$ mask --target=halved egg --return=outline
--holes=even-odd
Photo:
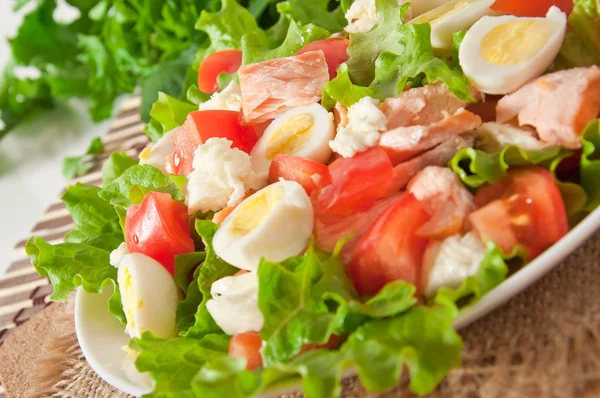
[[[313,229],[313,210],[311,202],[303,187],[296,182],[282,180],[266,187],[244,200],[221,224],[214,237],[213,244],[216,254],[224,260],[239,268],[252,271],[257,270],[260,261],[263,257],[270,261],[278,262],[299,254],[306,248]]]
[[[438,7],[439,7],[448,2],[448,0],[414,0],[410,2],[411,4],[412,16],[417,17]]]
[[[138,253],[124,254],[119,263],[118,274],[118,281],[123,307],[127,321],[127,333],[132,337],[141,337],[142,333],[149,331],[161,338],[171,338],[177,336],[176,311],[179,299],[178,290],[173,278],[164,266],[148,256]]]
[[[409,22],[416,24],[429,23],[431,26],[431,42],[434,49],[450,51],[452,49],[453,41],[453,34],[457,32],[469,29],[472,25],[485,16],[492,15],[499,15],[498,13],[490,9],[495,0],[452,0],[430,11],[423,14]]]
[[[479,91],[489,94],[506,94],[514,91],[526,83],[544,73],[556,57],[562,45],[567,25],[567,15],[554,5],[549,10],[545,18],[518,17],[514,16],[484,17],[474,25],[466,34],[460,48],[459,54],[460,64],[465,74]]]
[[[315,103],[310,105],[293,108],[277,118],[269,125],[251,152],[252,167],[256,172],[267,173],[272,160],[279,154],[290,154],[324,163],[328,160],[332,153],[328,143],[335,137],[335,128],[333,120],[333,115],[320,105]]]

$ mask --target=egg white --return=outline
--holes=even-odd
[[[161,338],[171,338],[177,336],[176,311],[179,299],[177,287],[172,276],[160,263],[149,257],[139,253],[130,253],[124,255],[119,263],[118,276],[119,287],[124,310],[127,320],[127,333],[132,337],[141,337],[143,332],[149,331]]]
[[[313,229],[313,210],[311,202],[303,187],[296,182],[281,180],[248,197],[222,222],[213,239],[213,246],[217,255],[229,263],[239,268],[251,271],[257,270],[260,262],[263,257],[270,261],[279,262],[301,253],[306,248]],[[232,226],[238,216],[243,216],[242,212],[252,212],[253,208],[246,205],[257,199],[257,195],[264,195],[266,189],[282,189],[283,193],[281,199],[269,211],[258,225],[244,236],[233,231]]]
[[[553,62],[561,48],[566,30],[567,22],[566,14],[556,7],[551,7],[545,18],[522,18],[514,16],[485,17],[478,21],[466,34],[461,45],[459,53],[460,64],[465,74],[479,91],[489,94],[506,94],[514,91],[526,83],[543,74]],[[514,65],[502,65],[489,62],[482,57],[481,52],[482,40],[493,28],[508,22],[520,20],[531,20],[534,19],[547,19],[550,24],[550,35],[545,44],[534,56],[527,60]]]
[[[291,118],[305,114],[312,116],[314,124],[312,125],[311,132],[306,133],[311,135],[307,142],[298,150],[292,153],[282,152],[324,163],[328,160],[332,153],[329,147],[329,141],[333,139],[335,135],[335,128],[333,120],[333,115],[320,105],[315,103],[310,105],[296,107],[288,111],[274,120],[267,128],[262,136],[254,147],[251,153],[252,163],[252,168],[257,172],[267,174],[272,160],[267,157],[268,144],[271,139],[279,130],[282,125]]]
[[[436,8],[441,6],[451,0],[412,0],[411,3],[411,8],[413,17],[417,17]]]

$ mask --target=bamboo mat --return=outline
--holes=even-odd
[[[12,253],[11,264],[5,274],[0,276],[0,345],[21,325],[49,305],[48,297],[52,291],[52,287],[47,279],[39,276],[36,272],[25,252],[26,238],[17,243]],[[144,126],[139,115],[139,109],[141,102],[139,97],[132,97],[123,102],[108,133],[102,139],[105,151],[95,159],[96,165],[87,175],[74,179],[72,183],[83,183],[101,186],[101,166],[112,152],[121,151],[132,157],[137,157],[139,153],[147,144],[150,140],[141,132]],[[33,228],[31,234],[41,237],[50,243],[55,244],[63,242],[65,234],[73,228],[72,220],[63,202],[58,198],[49,207]],[[4,390],[0,383],[0,397],[4,397]]]

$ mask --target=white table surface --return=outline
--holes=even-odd
[[[11,255],[15,243],[28,236],[36,221],[50,204],[55,201],[66,182],[61,173],[62,159],[66,156],[75,156],[83,153],[93,137],[100,136],[107,131],[108,123],[93,125],[87,114],[85,104],[80,102],[62,106],[14,130],[6,137],[0,141],[0,274],[4,273],[11,261]],[[23,16],[11,12],[14,1],[0,0],[0,66],[4,66],[10,58],[10,50],[5,39],[15,34]],[[63,9],[57,12],[69,12]]]

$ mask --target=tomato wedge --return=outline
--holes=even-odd
[[[510,170],[507,175],[497,183],[485,185],[478,189],[474,200],[478,209],[469,216],[472,225],[482,236],[488,238],[497,244],[503,251],[508,253],[518,244],[523,246],[528,252],[528,257],[530,261],[568,233],[568,224],[566,211],[560,192],[551,173],[542,167],[518,167]]]
[[[348,59],[347,49],[350,43],[349,39],[339,38],[330,38],[312,42],[303,47],[297,54],[300,54],[312,51],[323,51],[328,66],[330,79],[332,79],[337,76],[337,69],[339,65],[347,61]]]
[[[240,68],[242,61],[242,51],[233,49],[235,50],[226,50],[213,53],[206,57],[200,66],[198,72],[198,88],[205,93],[213,93],[218,91],[219,89],[217,82],[218,75],[223,72],[230,73],[235,73]]]
[[[368,209],[375,201],[388,195],[390,185],[394,176],[394,171],[392,163],[383,149],[376,147],[356,155],[352,158],[341,158],[333,162],[329,167],[332,183],[326,186],[317,192],[317,203],[322,214],[333,214],[342,216],[349,215],[355,212]]]
[[[193,169],[192,165],[194,153],[198,146],[211,138],[225,138],[232,141],[232,147],[237,148],[245,152],[249,153],[257,142],[258,138],[255,131],[250,127],[241,125],[242,113],[228,110],[204,110],[191,112],[188,116],[184,124],[174,133],[173,140],[174,151],[170,160],[172,168],[175,174],[189,174]]]
[[[251,371],[262,367],[262,357],[260,351],[262,345],[262,341],[258,332],[247,332],[245,333],[238,334],[232,337],[229,343],[229,356],[233,357],[246,359],[246,369]]]
[[[496,0],[490,8],[501,13],[512,14],[521,17],[544,17],[552,6],[556,6],[569,16],[574,6],[573,0]]]
[[[321,163],[293,155],[281,154],[275,157],[270,165],[268,177],[268,184],[276,183],[281,177],[286,180],[299,182],[309,195],[317,188],[331,184],[331,177],[327,166]]]
[[[130,206],[127,210],[125,225],[125,238],[129,252],[134,253],[141,253],[154,259],[160,263],[172,274],[174,273],[174,261],[176,255],[194,252],[194,242],[190,236],[190,230],[186,206],[181,202],[173,200],[169,193],[149,192],[139,206]]]
[[[397,280],[402,280],[417,285],[420,280],[422,259],[428,240],[419,236],[416,232],[431,218],[423,206],[412,194],[405,194],[392,204],[377,220],[363,236],[359,242],[348,265],[348,272],[359,294],[364,296],[375,294],[388,283]]]

